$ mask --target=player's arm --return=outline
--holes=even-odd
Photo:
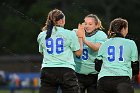
[[[133,75],[138,75],[139,73],[139,65],[138,56],[138,52],[137,47],[134,41],[132,41],[131,47],[132,49],[131,60],[132,74]]]
[[[81,38],[79,38],[80,49],[76,51],[74,51],[75,55],[77,56],[81,56],[83,51],[83,39]]]
[[[85,39],[83,40],[86,45],[94,51],[98,51],[100,46],[101,46],[101,43],[93,43]]]
[[[107,36],[104,32],[100,32],[95,34],[96,36],[96,40],[97,38],[96,43],[91,42],[85,39],[84,38],[83,42],[94,51],[98,51],[102,43],[104,43],[107,38]]]
[[[134,75],[138,75],[139,73],[139,61],[134,61],[136,62],[131,61],[132,73]]]
[[[96,58],[94,62],[95,64],[95,70],[99,72],[100,72],[103,61]]]
[[[94,59],[95,66],[95,70],[99,72],[100,72],[103,62],[103,56],[105,49],[104,48],[104,44],[102,44],[98,52],[98,54],[95,60]]]
[[[83,51],[83,38],[85,38],[85,36],[84,25],[80,24],[78,26],[78,31],[76,33],[79,41],[80,47],[80,49],[76,51],[74,51],[75,55],[77,56],[81,56]]]
[[[41,44],[41,38],[43,37],[42,33],[40,33],[37,38],[37,41],[39,45],[39,53],[43,55],[43,48]]]
[[[73,36],[75,37],[70,37],[73,39],[71,39],[73,42],[71,46],[72,50],[73,50],[75,55],[77,56],[81,56],[83,51],[83,39],[85,36],[84,26],[80,24],[78,26],[78,30],[74,32],[76,35]],[[77,33],[75,33],[75,32],[76,32]]]
[[[40,52],[41,55],[43,55],[43,52]]]

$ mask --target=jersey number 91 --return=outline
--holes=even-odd
[[[119,46],[119,50],[116,50],[115,46],[109,46],[108,49],[108,61],[111,62],[115,61],[115,59],[117,59],[115,54],[117,53],[114,53],[118,51],[119,53],[118,57],[119,61],[123,62],[124,61],[123,56],[123,46]]]

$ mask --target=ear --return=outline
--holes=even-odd
[[[63,20],[61,19],[60,19],[59,22],[61,25]]]
[[[126,29],[122,28],[121,33],[124,37],[125,35],[125,30]]]
[[[58,26],[59,25],[62,24],[62,19],[61,19],[56,22]]]
[[[63,20],[61,18],[58,22],[59,24],[63,24]]]

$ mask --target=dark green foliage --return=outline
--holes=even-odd
[[[22,54],[29,54],[33,53],[34,54],[38,53],[38,46],[36,40],[37,36],[41,30],[40,30],[44,25],[49,11],[55,8],[57,8],[63,11],[66,16],[66,23],[65,28],[70,29],[77,28],[78,23],[82,23],[85,16],[91,13],[96,14],[101,19],[102,23],[105,28],[105,32],[107,32],[110,21],[115,18],[120,17],[127,19],[129,23],[129,33],[134,36],[138,38],[138,43],[140,43],[139,37],[140,37],[139,25],[140,15],[140,0],[88,0],[9,0],[4,0],[0,2],[0,50],[0,54],[10,54],[9,50],[13,53]]]

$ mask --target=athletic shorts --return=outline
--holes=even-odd
[[[97,87],[98,92],[96,93],[134,93],[134,90],[129,77],[127,76],[107,76],[100,78],[98,81],[98,89]]]
[[[80,89],[78,84],[78,80],[74,70],[70,68],[60,67],[46,67],[42,69],[41,72],[41,78],[40,76],[41,82],[41,86],[39,92],[40,93],[57,93],[58,88],[60,87],[62,91],[62,93],[80,93]]]
[[[85,91],[88,91],[86,93],[97,93],[97,82],[98,74],[91,74],[87,75],[76,73],[76,75],[77,75],[80,88],[81,93],[85,93]]]

